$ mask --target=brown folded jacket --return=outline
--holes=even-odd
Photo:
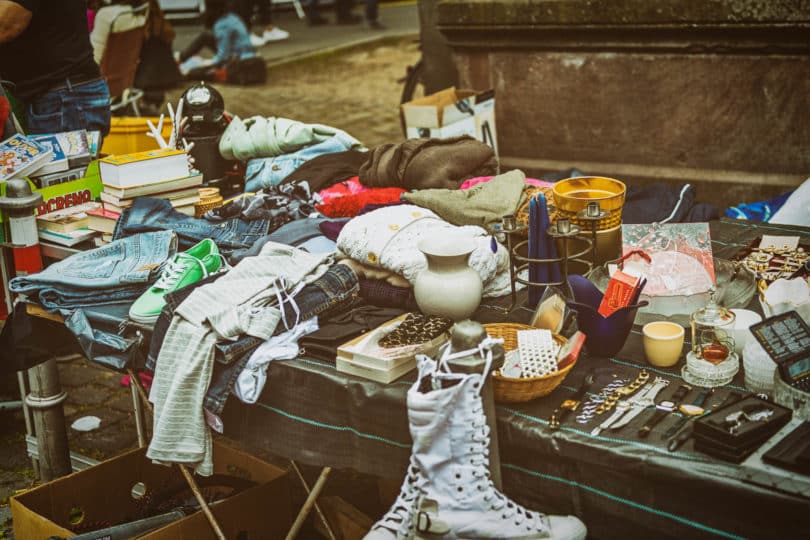
[[[367,187],[400,187],[408,190],[433,188],[456,189],[467,179],[480,176],[498,175],[498,160],[491,147],[469,136],[462,136],[445,139],[409,139],[401,143],[380,145],[370,151],[367,161],[359,168],[359,181]]]

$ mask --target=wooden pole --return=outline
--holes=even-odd
[[[313,504],[316,511],[327,532],[330,540],[337,540],[326,518],[316,500]],[[295,461],[291,460],[289,461],[294,471],[298,477],[305,490],[308,495],[312,492]]]
[[[297,536],[314,504],[321,492],[331,472],[331,467],[324,467],[305,502],[301,509],[285,539],[286,540],[294,540]]]

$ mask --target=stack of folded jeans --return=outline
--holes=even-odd
[[[175,210],[168,200],[146,197],[136,197],[131,207],[124,209],[116,225],[113,236],[116,240],[136,234],[155,231],[174,231],[178,237],[179,249],[185,250],[207,238],[214,240],[220,253],[228,257],[234,250],[250,248],[256,240],[268,234],[269,221],[265,219],[243,220],[238,217],[229,218],[219,223],[215,223],[185,215]]]
[[[8,284],[13,293],[22,294],[39,303],[49,311],[68,310],[94,305],[109,304],[136,299],[157,279],[165,261],[176,253],[177,247],[177,238],[173,231],[160,231],[135,235],[120,239],[99,248],[75,254],[48,267],[40,273],[14,278]]]

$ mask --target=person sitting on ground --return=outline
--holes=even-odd
[[[205,64],[211,66],[221,66],[234,59],[244,60],[258,56],[250,40],[248,30],[242,19],[238,15],[234,0],[208,1],[205,17],[205,29],[181,52],[178,58],[181,64],[207,47],[216,52],[214,58]]]
[[[251,29],[251,23],[254,12],[256,10],[261,27],[260,34],[250,33],[250,38],[251,42],[254,47],[260,47],[269,42],[277,41],[281,41],[289,38],[289,32],[283,30],[272,23],[272,0],[241,0],[240,15],[248,29]]]
[[[111,5],[103,6],[96,12],[93,25],[93,29],[90,35],[90,41],[93,48],[93,54],[95,62],[100,64],[114,21],[116,32],[121,32],[145,25],[145,19],[144,15],[136,15],[132,13],[134,7],[144,4],[144,0],[114,0]]]

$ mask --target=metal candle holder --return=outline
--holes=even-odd
[[[586,207],[578,212],[577,213],[578,220],[579,219],[589,223],[591,232],[592,250],[592,264],[595,265],[597,256],[597,244],[596,240],[597,232],[597,224],[600,220],[605,219],[610,216],[611,211],[602,209],[599,201],[593,201],[588,203]]]
[[[593,267],[593,262],[583,258],[591,251],[595,251],[596,240],[582,235],[582,229],[567,218],[560,218],[545,231],[555,240],[561,240],[561,257],[538,259],[520,255],[519,251],[529,243],[528,239],[515,243],[514,235],[526,232],[528,225],[519,224],[512,215],[502,217],[501,229],[506,237],[506,243],[510,258],[511,300],[510,310],[517,304],[517,291],[516,284],[520,283],[529,286],[545,287],[550,286],[564,286],[569,297],[571,296],[567,281],[569,261],[581,263],[589,269]],[[527,269],[530,263],[551,264],[561,264],[561,281],[533,282],[520,277],[520,272]],[[569,254],[569,241],[574,238],[581,240],[587,244],[582,250]]]

